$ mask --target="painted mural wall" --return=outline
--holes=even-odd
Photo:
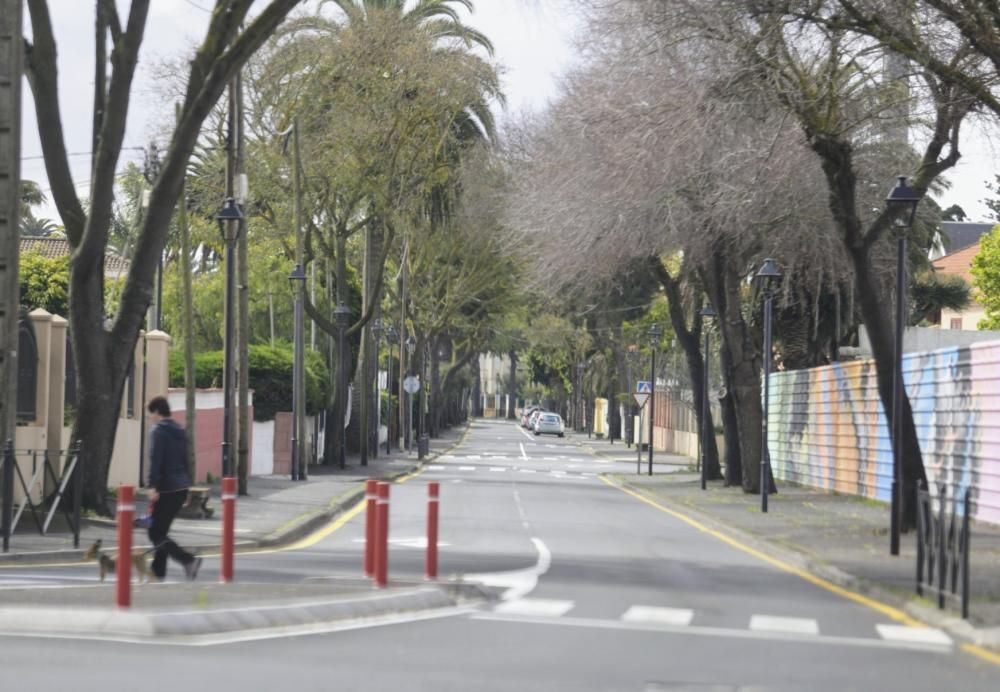
[[[774,373],[770,379],[769,444],[776,479],[889,502],[892,477],[891,437],[878,395],[874,361],[847,362],[808,370]],[[971,490],[972,517],[1000,525],[1000,341],[904,355],[904,383],[913,408],[915,423],[929,481],[934,487],[945,482],[950,497],[961,497],[967,488]]]

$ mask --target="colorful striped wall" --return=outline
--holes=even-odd
[[[877,391],[874,361],[847,362],[808,370],[774,373],[770,379],[769,446],[776,479],[889,502],[892,474],[891,439]],[[928,479],[933,484],[946,483],[950,497],[971,490],[973,517],[1000,525],[1000,341],[904,355],[904,382],[911,403]]]

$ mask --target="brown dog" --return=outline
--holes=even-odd
[[[116,568],[116,561],[102,551],[102,540],[98,539],[85,553],[85,560],[97,560],[99,567],[100,579],[103,583],[108,572],[114,572]],[[132,554],[131,558],[133,567],[140,583],[150,581],[151,577],[151,573],[149,563],[146,557],[148,551],[145,552]]]

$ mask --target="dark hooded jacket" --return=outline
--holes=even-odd
[[[190,487],[191,482],[187,469],[187,454],[185,440],[185,430],[171,418],[164,418],[153,428],[150,438],[150,452],[151,462],[149,476],[149,485],[161,493],[182,490]]]

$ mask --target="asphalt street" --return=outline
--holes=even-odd
[[[635,462],[599,460],[561,438],[532,436],[511,422],[477,421],[465,442],[414,477],[392,487],[390,529],[390,580],[420,581],[423,569],[427,481],[441,482],[440,577],[482,582],[499,591],[501,600],[480,607],[398,618],[377,626],[358,623],[325,632],[304,629],[240,635],[211,646],[141,644],[73,639],[0,637],[0,690],[19,684],[34,690],[107,690],[116,677],[144,690],[167,690],[190,684],[222,690],[269,690],[293,684],[297,690],[889,690],[996,690],[1000,684],[1000,669],[966,654],[940,630],[908,626],[877,610],[802,579],[606,483],[599,474],[635,472]],[[360,512],[336,531],[323,531],[291,548],[237,556],[237,580],[267,586],[359,577],[361,572],[363,516]],[[0,589],[33,584],[50,588],[96,580],[91,565],[0,572]],[[217,580],[219,563],[209,558],[200,578]]]

